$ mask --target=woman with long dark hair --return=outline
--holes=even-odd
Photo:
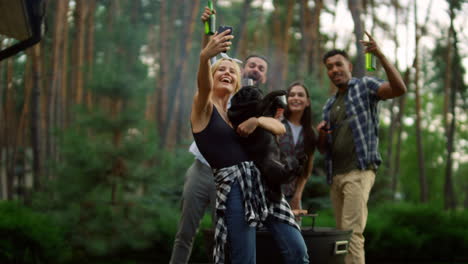
[[[302,162],[302,173],[291,182],[282,186],[282,191],[293,210],[298,210],[302,209],[301,203],[302,195],[306,182],[312,171],[313,167],[314,152],[316,146],[317,134],[312,124],[312,113],[310,105],[310,98],[308,90],[304,84],[300,82],[294,82],[287,88],[287,107],[284,112],[284,116],[283,123],[286,128],[286,134],[280,137],[280,145],[281,151],[287,155],[294,156]]]

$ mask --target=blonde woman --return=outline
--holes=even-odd
[[[235,132],[227,117],[227,107],[229,99],[240,87],[240,70],[238,65],[230,59],[220,59],[212,67],[209,60],[219,53],[230,49],[232,36],[228,30],[219,34],[215,34],[201,52],[197,80],[198,90],[194,97],[191,115],[191,122],[193,135],[199,149],[212,168],[215,179],[217,193],[216,204],[216,216],[215,245],[213,257],[216,264],[224,263],[224,245],[229,240],[231,263],[235,264],[239,263],[248,264],[256,262],[255,251],[255,244],[256,226],[265,225],[270,231],[277,242],[283,256],[285,263],[309,263],[306,247],[290,208],[284,199],[279,203],[273,203],[267,200],[265,193],[265,185],[258,170],[248,156],[239,140],[241,136],[247,136],[259,126],[279,135],[285,133],[285,129],[281,122],[273,118],[263,117],[249,119],[240,125]]]

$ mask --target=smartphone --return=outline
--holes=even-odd
[[[218,30],[218,34],[223,33],[221,32],[225,31],[229,29],[230,30],[229,34],[226,35],[232,35],[232,30],[234,29],[230,26],[222,25],[220,26],[219,26]],[[225,53],[228,51],[223,51],[223,53]]]
[[[232,32],[233,28],[230,26],[223,25],[219,26],[218,30],[218,34],[219,34],[226,30],[230,29],[230,33],[227,35],[232,35],[233,31]]]

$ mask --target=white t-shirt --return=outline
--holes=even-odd
[[[195,142],[196,141],[193,141],[189,148],[189,152],[191,152],[195,157],[197,159],[204,164],[210,167],[209,163],[208,163],[199,150]]]
[[[299,135],[302,130],[302,125],[296,125],[292,123],[288,120],[288,124],[290,125],[292,131],[293,137],[294,145],[296,145],[299,137]]]

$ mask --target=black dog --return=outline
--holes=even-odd
[[[302,170],[300,163],[296,158],[286,157],[281,153],[278,142],[275,135],[264,129],[259,127],[242,142],[246,148],[249,155],[259,169],[268,186],[267,196],[271,199],[278,202],[281,198],[281,184],[287,183],[299,175]],[[283,90],[273,91],[263,97],[262,91],[253,86],[243,86],[231,99],[231,105],[228,111],[228,116],[235,130],[244,121],[252,117],[257,117],[261,116],[274,117],[278,108],[286,108],[285,103],[279,97],[284,96],[288,93]]]

